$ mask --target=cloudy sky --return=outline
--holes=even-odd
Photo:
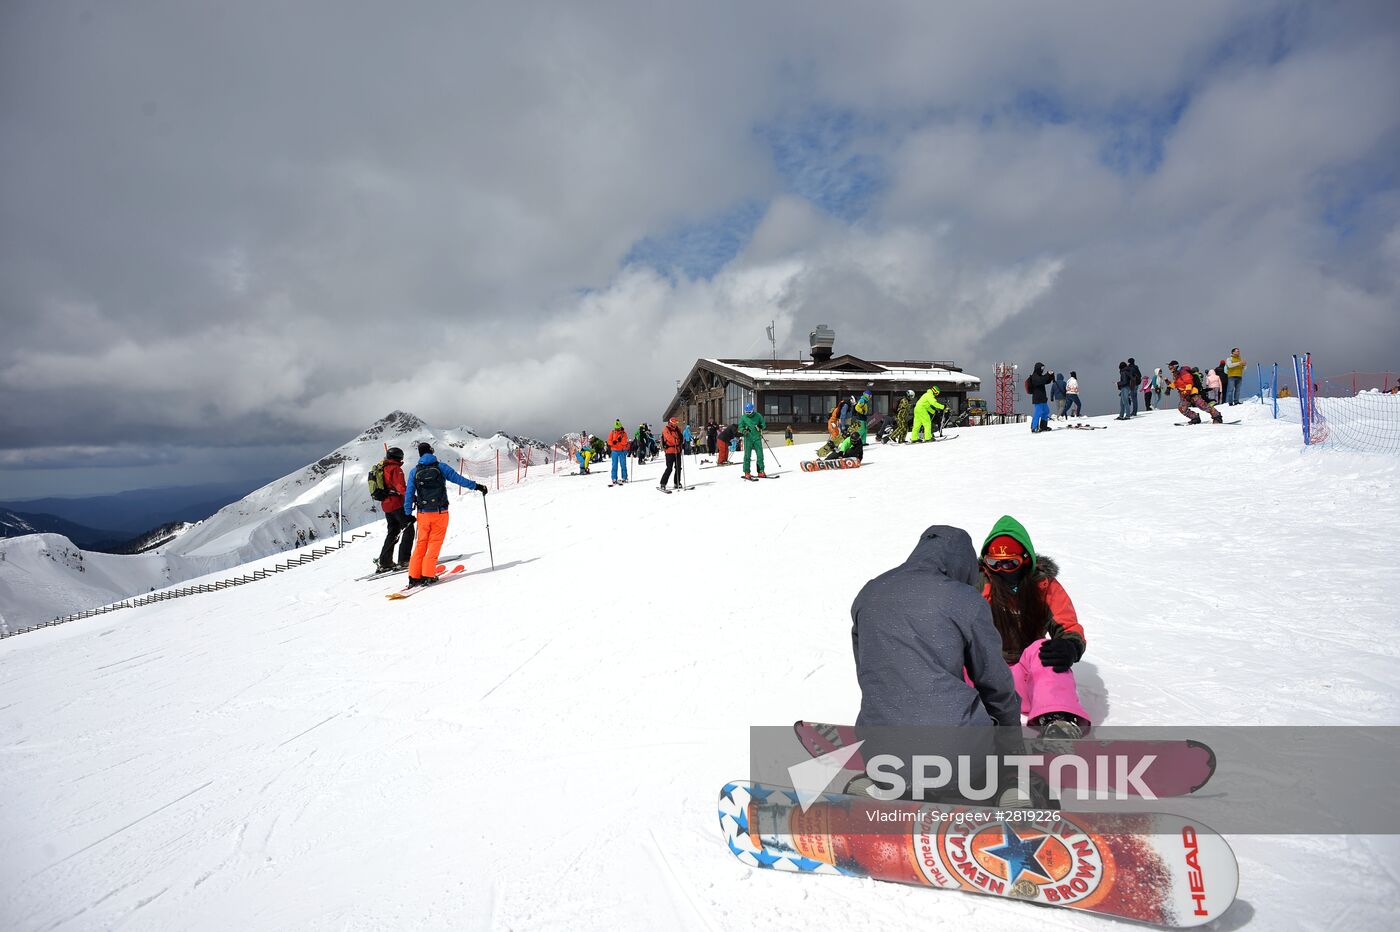
[[[0,460],[10,497],[281,474],[398,407],[437,423],[552,437],[565,430],[655,418],[697,355],[763,355],[765,324],[776,318],[780,353],[794,356],[819,321],[837,329],[837,349],[878,358],[952,358],[985,379],[998,358],[1078,370],[1094,413],[1111,409],[1117,360],[1215,362],[1235,344],[1266,363],[1310,349],[1321,372],[1400,370],[1400,3],[1224,2],[829,3],[85,2],[9,2],[0,7]]]

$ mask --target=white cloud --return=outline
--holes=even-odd
[[[1344,367],[1377,367],[1396,344],[1400,213],[1392,155],[1400,138],[1400,27],[1387,4],[936,4],[895,2],[814,10],[808,4],[532,5],[344,13],[338,5],[222,7],[217,29],[194,10],[96,10],[86,25],[46,5],[9,13],[0,40],[0,373],[0,434],[11,448],[39,447],[52,432],[94,446],[146,439],[182,444],[338,439],[396,407],[441,423],[542,433],[657,416],[696,355],[763,355],[763,327],[774,318],[789,355],[818,321],[837,327],[839,348],[879,356],[952,357],[983,375],[1001,357],[1104,372],[1123,356],[1201,358],[1246,341],[1258,360],[1305,344]],[[779,123],[800,138],[804,113],[852,114],[852,149],[885,169],[869,214],[843,222],[789,191],[759,129]],[[754,200],[768,206],[749,244],[710,281],[675,280],[619,264],[635,241]],[[1164,137],[1159,171],[1116,173],[1101,157],[1114,112],[1186,102]],[[1028,91],[1065,110],[1063,123],[1040,122],[1012,105]]]

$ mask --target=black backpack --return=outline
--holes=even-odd
[[[440,512],[448,509],[448,499],[445,476],[436,462],[416,467],[414,478],[414,504],[417,509],[429,512]]]

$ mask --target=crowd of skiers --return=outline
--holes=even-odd
[[[579,446],[575,458],[580,474],[591,474],[592,465],[608,455],[612,462],[611,482],[618,485],[628,481],[628,455],[635,458],[637,466],[664,455],[670,467],[675,457],[700,454],[715,457],[714,465],[730,465],[733,453],[744,452],[744,478],[766,478],[763,433],[767,428],[766,421],[750,402],[736,424],[721,424],[711,420],[698,431],[678,418],[671,418],[658,436],[650,424],[643,422],[630,436],[618,419],[606,439],[585,430],[580,432]],[[827,418],[829,441],[817,450],[818,458],[863,458],[871,427],[884,419],[875,409],[870,390],[838,400]],[[881,439],[899,442],[924,442],[941,434],[947,407],[939,401],[939,389],[932,385],[919,397],[911,389],[901,401],[892,426]],[[680,460],[675,460],[675,467],[667,470],[663,485],[675,474],[679,483]],[[787,446],[796,442],[790,425],[783,430]]]
[[[1196,409],[1207,411],[1214,423],[1221,423],[1223,418],[1215,408],[1215,404],[1240,405],[1240,389],[1247,363],[1237,346],[1217,366],[1202,371],[1199,367],[1183,366],[1174,359],[1164,367],[1155,368],[1151,375],[1144,374],[1133,356],[1119,363],[1116,385],[1119,393],[1119,408],[1116,420],[1126,420],[1161,406],[1162,397],[1176,391],[1179,399],[1177,410],[1192,423],[1200,423]],[[1032,402],[1031,430],[1034,434],[1051,430],[1049,421],[1056,417],[1067,420],[1083,414],[1077,371],[1070,371],[1068,378],[1037,361],[1023,385]],[[1052,406],[1057,406],[1057,412],[1052,414]]]
[[[628,483],[628,457],[635,457],[638,466],[652,459],[664,456],[666,467],[659,486],[663,489],[674,479],[674,488],[682,487],[683,458],[688,455],[708,454],[715,457],[719,466],[730,465],[730,453],[744,450],[744,478],[755,478],[750,468],[752,454],[757,453],[757,478],[766,478],[762,434],[766,429],[766,423],[751,403],[745,406],[743,415],[735,425],[721,425],[712,420],[701,430],[693,431],[690,425],[673,416],[664,424],[658,438],[649,424],[643,422],[631,436],[617,419],[606,440],[585,431],[580,432],[579,447],[575,455],[580,474],[590,474],[592,463],[609,454],[611,463],[610,486]],[[788,430],[788,442],[793,442]]]
[[[486,494],[487,489],[437,460],[429,443],[418,444],[419,462],[405,475],[401,448],[389,448],[383,461],[370,472],[370,491],[385,513],[387,534],[375,566],[377,572],[407,571],[409,587],[436,583],[434,572],[448,522],[447,482]],[[581,474],[589,474],[593,462],[609,457],[611,486],[628,483],[629,456],[639,465],[663,455],[666,465],[658,488],[683,488],[684,456],[703,452],[715,457],[714,466],[729,465],[732,452],[743,451],[743,479],[765,479],[765,419],[750,402],[736,424],[721,425],[712,420],[697,432],[674,416],[661,428],[659,438],[645,422],[630,436],[619,418],[605,439],[583,430],[575,457]],[[1138,395],[1148,412],[1175,389],[1179,399],[1178,410],[1192,425],[1201,422],[1196,410],[1204,410],[1218,425],[1223,419],[1214,404],[1240,404],[1240,387],[1246,363],[1237,346],[1219,365],[1205,371],[1173,361],[1146,377],[1132,356],[1118,365],[1119,421],[1139,415]],[[878,418],[870,391],[838,400],[826,420],[829,440],[816,451],[819,458],[863,458],[872,422]],[[1058,418],[1082,415],[1077,372],[1071,371],[1067,378],[1037,361],[1023,384],[1032,401],[1031,432],[1050,431],[1051,403],[1059,404]],[[918,443],[931,441],[941,434],[947,408],[939,399],[939,389],[932,385],[920,395],[909,389],[900,401],[884,440]],[[787,444],[794,443],[790,426],[784,431]]]

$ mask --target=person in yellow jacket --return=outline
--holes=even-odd
[[[1232,349],[1225,366],[1227,378],[1226,400],[1228,405],[1233,406],[1239,404],[1240,387],[1243,375],[1247,365],[1238,347]]]
[[[923,440],[931,440],[933,436],[932,420],[934,410],[941,411],[946,410],[945,406],[938,400],[939,390],[936,386],[931,386],[920,398],[915,407],[914,414],[914,426],[911,441],[916,443],[922,442],[920,435],[921,429],[924,435]]]

